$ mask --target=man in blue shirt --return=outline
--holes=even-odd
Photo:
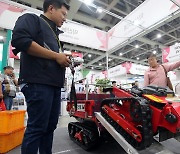
[[[65,0],[45,0],[43,6],[44,14],[40,16],[40,17],[34,14],[25,14],[18,18],[13,31],[12,44],[16,49],[13,51],[17,53],[21,52],[20,66],[20,70],[19,83],[21,86],[26,99],[28,116],[27,126],[24,137],[22,145],[22,154],[37,154],[38,150],[42,154],[52,154],[53,133],[56,128],[58,121],[60,105],[61,88],[64,84],[65,72],[65,67],[68,67],[70,63],[68,56],[62,52],[62,44],[59,40],[58,35],[62,32],[57,28],[62,26],[66,19],[67,14],[69,7]]]

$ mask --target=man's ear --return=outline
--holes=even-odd
[[[48,13],[49,12],[52,14],[54,7],[53,5],[49,5],[48,9]]]

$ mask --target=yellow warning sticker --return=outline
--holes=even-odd
[[[151,100],[152,100],[156,102],[162,103],[163,101],[163,100],[153,95],[143,95],[146,97],[150,99]]]

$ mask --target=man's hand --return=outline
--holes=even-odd
[[[63,67],[69,67],[69,65],[71,62],[69,58],[70,54],[60,53],[58,53],[56,57],[56,62],[62,66]]]
[[[14,81],[15,78],[15,74],[13,73],[11,75],[11,77]]]

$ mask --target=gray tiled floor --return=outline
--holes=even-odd
[[[125,152],[118,143],[113,140],[111,141],[100,144],[101,145],[92,151],[88,151],[90,152],[85,151],[80,147],[72,141],[70,139],[68,135],[67,127],[69,122],[76,121],[74,118],[70,118],[69,116],[61,116],[59,120],[58,127],[55,132],[54,137],[53,150],[53,154],[91,154],[89,153],[96,154],[125,154]],[[172,154],[174,153],[167,150],[163,148],[165,147],[160,146],[160,144],[156,142],[154,142],[150,147],[140,152],[142,154],[156,154],[154,153],[163,154]],[[20,146],[16,148],[7,153],[8,154],[20,154]],[[177,139],[180,141],[180,138]]]
[[[94,150],[89,152],[87,152],[82,149],[72,141],[70,139],[68,135],[67,126],[69,122],[76,121],[74,118],[70,118],[69,116],[61,116],[59,120],[58,127],[55,132],[54,138],[53,149],[53,154],[63,154],[61,153],[70,154],[87,154],[91,153],[96,154],[116,154],[118,153],[123,154],[125,153],[123,149],[119,146],[119,144],[114,141],[112,141],[109,143],[105,143]],[[20,154],[20,146],[16,148],[7,153],[8,154]]]

